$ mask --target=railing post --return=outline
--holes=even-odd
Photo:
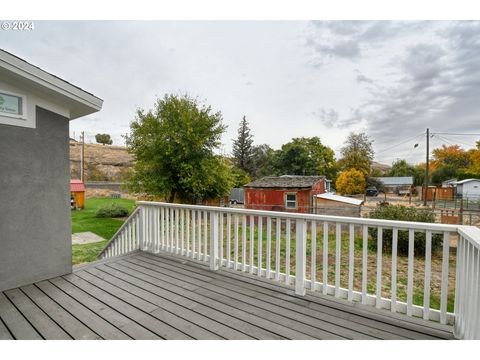
[[[140,251],[144,251],[145,245],[145,237],[146,225],[145,206],[140,205],[139,218],[139,237],[138,242],[139,240],[139,247]]]
[[[219,239],[219,217],[217,211],[211,211],[210,214],[210,270],[219,270],[219,265],[217,260],[218,258],[218,253],[219,247],[218,249]],[[206,241],[208,239],[205,239],[205,243]]]
[[[306,292],[305,289],[306,258],[306,253],[307,227],[306,220],[300,219],[296,219],[296,240],[295,238],[296,245],[296,269],[295,292],[297,295],[304,296]]]

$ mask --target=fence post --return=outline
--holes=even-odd
[[[306,220],[300,219],[296,219],[296,240],[295,238],[296,245],[296,270],[295,291],[296,295],[304,296],[306,292],[305,289],[306,258],[306,253],[307,227]]]
[[[219,245],[219,217],[217,212],[211,210],[210,215],[210,270],[219,270],[219,265],[217,261],[218,257]]]

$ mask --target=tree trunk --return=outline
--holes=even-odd
[[[172,190],[169,197],[168,201],[169,203],[173,203],[175,199],[176,191],[174,190]]]

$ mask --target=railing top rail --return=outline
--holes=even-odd
[[[309,214],[271,211],[222,207],[168,203],[160,202],[138,201],[137,205],[169,207],[195,210],[214,211],[227,213],[275,217],[283,218],[322,221],[336,223],[355,224],[359,225],[380,226],[387,228],[412,229],[422,231],[429,230],[435,232],[442,232],[446,231],[453,232],[458,232],[459,226],[455,225],[429,223],[389,220],[365,218],[348,217],[325,215]],[[463,228],[469,228],[469,226],[461,226]]]
[[[458,230],[459,234],[469,241],[470,243],[479,249],[480,249],[480,229],[474,226],[459,226]]]

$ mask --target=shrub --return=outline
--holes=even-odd
[[[409,206],[395,205],[377,206],[369,215],[368,217],[376,219],[398,220],[402,221],[425,222],[435,223],[435,215],[431,209],[421,209]],[[408,239],[409,237],[408,230],[398,230],[398,254],[404,255],[408,255]],[[415,232],[414,241],[414,251],[415,255],[422,255],[425,253],[426,233]],[[382,243],[383,247],[383,251],[391,252],[392,248],[392,237],[393,231],[390,229],[384,229]],[[439,234],[432,234],[432,253],[443,246],[443,236]],[[370,248],[376,250],[377,246],[377,229],[373,228],[369,230],[370,236],[375,240],[370,242]]]
[[[115,203],[111,203],[103,206],[99,208],[96,212],[95,216],[99,218],[110,218],[125,217],[129,215],[129,210],[125,207]]]

